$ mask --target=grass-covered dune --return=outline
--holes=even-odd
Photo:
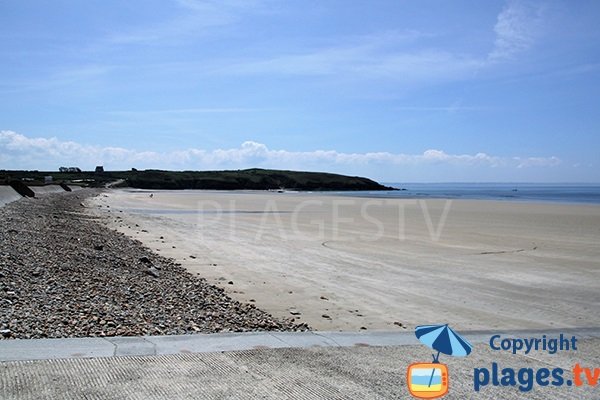
[[[339,191],[354,190],[394,190],[367,178],[319,172],[311,172],[259,169],[214,171],[172,171],[154,170],[108,171],[100,173],[88,172],[0,171],[0,182],[8,182],[16,180],[23,180],[29,185],[43,184],[44,177],[51,176],[54,182],[79,182],[93,186],[101,186],[106,183],[121,179],[124,180],[122,186],[146,189],[177,189],[250,190],[264,190],[284,188],[298,190],[322,191],[333,190]]]

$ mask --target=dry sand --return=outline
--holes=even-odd
[[[450,323],[458,329],[529,328],[600,326],[600,206],[459,200],[414,200],[357,198],[312,194],[249,192],[173,191],[155,191],[152,199],[146,191],[113,190],[91,201],[94,207],[112,217],[110,226],[141,241],[162,255],[174,258],[190,271],[226,289],[231,296],[241,301],[253,303],[276,316],[289,317],[291,312],[317,330],[410,329],[419,324]]]

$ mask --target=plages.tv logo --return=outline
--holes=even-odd
[[[407,373],[407,386],[410,393],[413,397],[421,399],[431,399],[443,397],[448,393],[449,387],[449,375],[447,365],[440,363],[439,360],[440,353],[457,357],[464,357],[471,353],[472,349],[472,345],[445,324],[446,325],[429,325],[417,326],[415,330],[415,334],[420,341],[437,352],[437,355],[432,354],[433,360],[431,363],[421,362],[411,364],[408,368]]]

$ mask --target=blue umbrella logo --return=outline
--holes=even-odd
[[[457,357],[464,357],[471,353],[472,349],[472,345],[449,327],[447,323],[444,325],[429,325],[417,326],[415,330],[416,337],[424,344],[437,351],[437,355],[432,354],[434,364],[439,364],[439,357],[440,353]],[[436,368],[433,368],[428,387],[431,386]]]

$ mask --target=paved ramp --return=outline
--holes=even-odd
[[[42,195],[50,193],[61,193],[66,191],[59,185],[46,185],[44,186],[30,186],[30,187],[34,192],[36,196]]]
[[[4,206],[4,205],[22,198],[22,196],[16,192],[13,188],[7,185],[0,185],[0,207]]]
[[[426,362],[430,360],[430,350],[421,345],[370,346],[366,334],[362,342],[349,347],[262,348],[247,350],[201,353],[188,353],[182,348],[178,354],[143,356],[116,356],[82,359],[75,358],[28,361],[13,361],[0,363],[0,399],[298,399],[410,399],[406,386],[406,369],[412,362]],[[578,351],[551,355],[544,353],[513,355],[509,352],[493,352],[483,340],[477,340],[473,353],[465,358],[440,357],[449,366],[450,392],[444,399],[599,399],[598,387],[535,387],[531,392],[523,393],[516,387],[501,388],[489,385],[476,394],[473,389],[474,368],[483,367],[491,368],[491,363],[496,362],[503,368],[563,368],[568,372],[577,361],[587,367],[600,365],[600,340],[596,333],[587,332],[579,342]],[[475,335],[480,339],[486,335]]]

